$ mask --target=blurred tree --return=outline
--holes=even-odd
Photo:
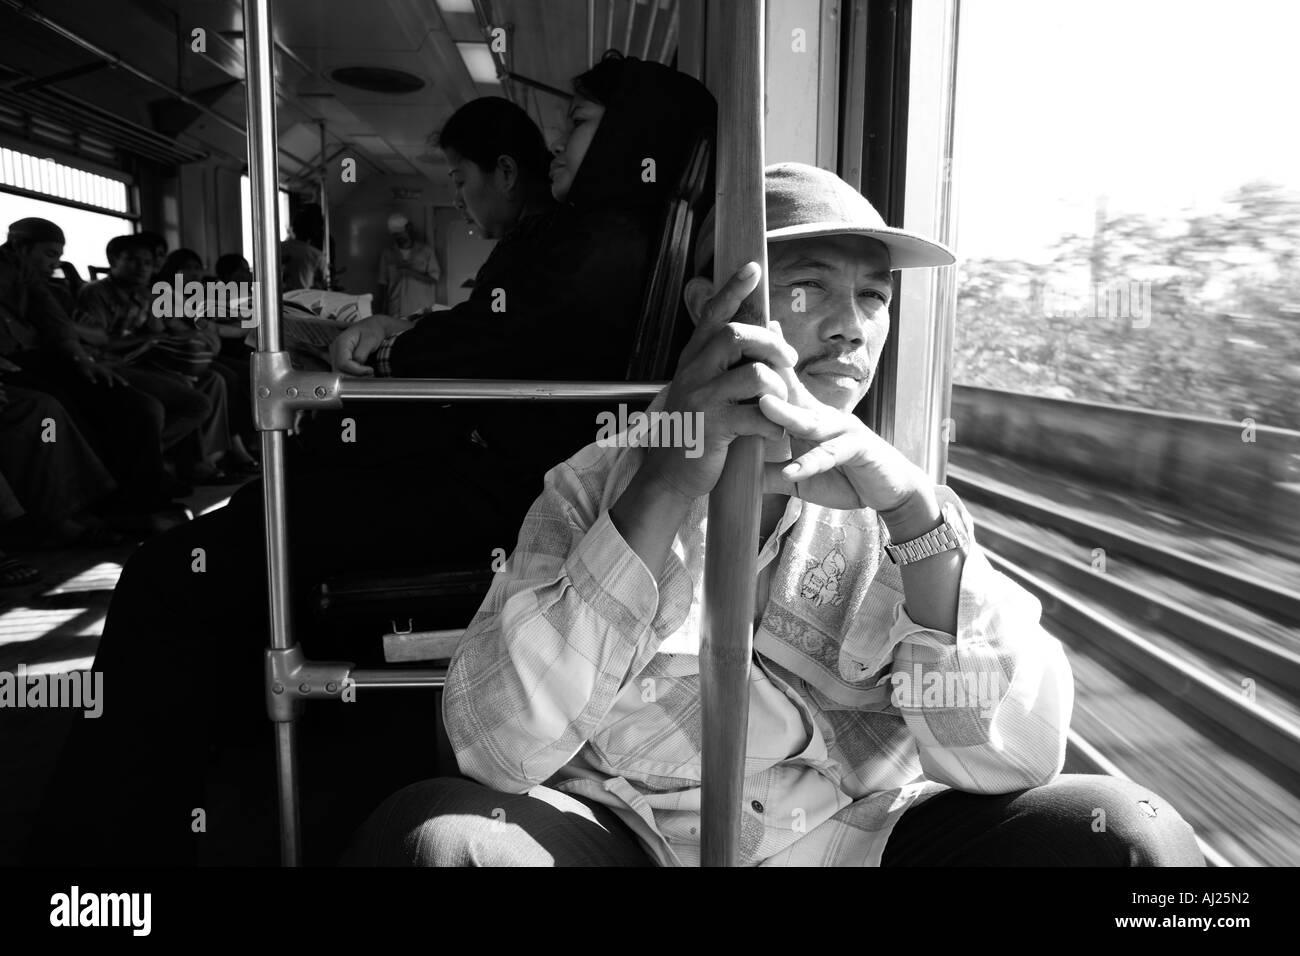
[[[1235,420],[1250,416],[1260,423],[1300,429],[1300,206],[1300,197],[1271,183],[1250,182],[1230,193],[1222,210],[1175,220],[1159,220],[1135,213],[1109,215],[1100,202],[1094,235],[1063,234],[1045,265],[1003,258],[964,261],[960,277],[953,381],[1065,398],[1100,401]],[[1149,283],[1150,295],[1140,298],[1141,315],[1106,315],[1106,295],[1094,296],[1091,282],[1126,291],[1132,283]]]

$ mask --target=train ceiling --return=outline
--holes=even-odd
[[[545,87],[568,91],[572,77],[609,46],[669,62],[676,49],[677,0],[272,0],[276,49],[280,165],[283,182],[307,182],[316,174],[321,154],[320,123],[325,123],[326,156],[355,155],[363,166],[386,174],[422,176],[441,183],[443,174],[435,135],[453,110],[478,95],[507,95],[530,111],[551,141],[562,125],[566,102]],[[241,166],[245,162],[242,6],[237,0],[43,0],[38,6],[19,0],[0,0],[0,105],[46,122],[79,125],[120,148],[163,163],[188,162],[207,154]],[[506,68],[523,79],[497,80],[491,70],[472,77],[469,64],[487,55],[484,22],[506,30]],[[404,87],[388,87],[375,71],[396,71],[409,77]],[[201,30],[205,53],[192,50],[195,30]]]

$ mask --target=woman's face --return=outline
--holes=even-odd
[[[605,113],[605,107],[578,94],[572,103],[568,114],[564,141],[557,145],[555,157],[550,165],[550,174],[553,197],[560,202],[566,201],[576,176]]]
[[[518,190],[517,175],[513,173],[513,166],[504,157],[493,170],[485,172],[474,162],[450,148],[444,149],[453,195],[453,204],[484,238],[501,238],[515,225],[519,217],[521,202],[513,196]]]

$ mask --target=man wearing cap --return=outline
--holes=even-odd
[[[98,362],[83,345],[77,329],[48,287],[48,280],[63,254],[64,233],[53,221],[29,217],[10,224],[5,244],[0,247],[0,354],[21,369],[6,376],[7,383],[52,394],[71,414],[117,481],[123,509],[150,511],[167,505],[172,497],[189,491],[165,472],[162,454],[163,407],[156,399],[130,386],[108,363]]]
[[[1038,601],[988,564],[962,503],[851,414],[871,383],[887,335],[894,269],[950,265],[954,256],[939,244],[888,226],[864,198],[833,174],[798,163],[767,169],[769,328],[731,321],[762,277],[755,262],[720,284],[693,278],[685,295],[697,328],[672,381],[650,410],[699,417],[703,440],[697,448],[663,447],[663,442],[599,442],[552,469],[520,532],[518,543],[457,649],[447,679],[443,715],[464,779],[426,781],[399,792],[374,814],[353,845],[352,862],[447,865],[693,865],[699,862],[701,731],[699,666],[707,501],[735,437],[760,436],[767,451],[759,535],[757,596],[739,852],[745,865],[1201,865],[1193,831],[1164,800],[1135,784],[1103,776],[1061,776],[1073,696],[1072,675],[1060,644],[1040,627]]]
[[[391,242],[381,255],[379,270],[379,292],[376,311],[399,317],[405,317],[422,312],[427,308],[436,304],[437,283],[441,275],[440,266],[431,247],[414,239],[409,221],[398,212],[388,217],[387,227]]]

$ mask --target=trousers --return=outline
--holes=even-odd
[[[1089,867],[1204,866],[1193,830],[1169,803],[1137,783],[1105,775],[1067,774],[1039,787],[998,796],[947,790],[904,812],[886,844],[882,866],[1084,866]],[[524,794],[503,794],[464,778],[440,778],[409,785],[385,801],[356,833],[342,863],[357,866],[652,866],[652,861],[631,831],[609,809],[541,785]]]

